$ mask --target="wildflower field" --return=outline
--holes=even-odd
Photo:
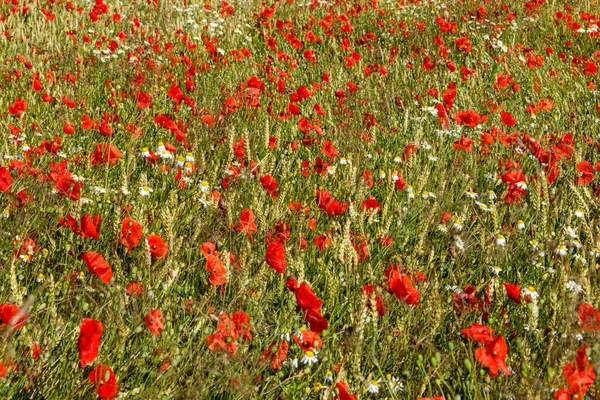
[[[448,399],[597,399],[600,395],[600,201],[600,3],[596,0],[559,1],[555,0],[355,0],[219,0],[0,0],[0,398],[5,399]]]

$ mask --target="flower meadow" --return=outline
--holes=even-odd
[[[0,399],[188,399],[227,398],[294,399],[597,399],[600,394],[600,187],[600,3],[596,0],[497,0],[271,0],[265,1],[217,0],[0,0]]]

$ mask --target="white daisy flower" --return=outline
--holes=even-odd
[[[478,198],[478,194],[471,189],[471,190],[466,191],[465,194],[468,197],[472,199],[476,199]]]
[[[367,390],[369,393],[373,393],[375,394],[379,393],[379,384],[381,381],[381,379],[377,380],[373,379],[370,379],[367,383]]]
[[[536,292],[535,287],[531,286],[526,287],[528,288],[523,288],[522,291],[523,296],[528,296],[532,299],[534,300],[538,298],[539,298],[539,294]]]
[[[577,294],[582,292],[583,290],[582,286],[578,284],[573,280],[569,280],[565,285],[567,290],[568,290]]]
[[[496,245],[501,246],[505,246],[506,244],[506,240],[504,236],[502,235],[498,235],[496,238]]]
[[[561,256],[565,256],[566,255],[568,250],[566,246],[563,244],[559,244],[554,251],[554,253]]]
[[[153,191],[153,189],[147,186],[142,186],[139,191],[140,195],[145,196],[149,196]]]
[[[309,351],[305,351],[303,356],[301,360],[303,364],[311,366],[313,364],[318,362],[318,358],[316,356],[316,351],[308,350]]]
[[[199,186],[200,191],[204,193],[207,193],[210,189],[209,183],[206,181],[204,180],[200,182],[198,186]]]

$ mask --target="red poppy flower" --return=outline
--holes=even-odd
[[[513,170],[509,172],[502,175],[501,178],[502,182],[505,183],[515,184],[520,182],[524,182],[526,178],[525,177],[522,171],[518,170]]]
[[[240,221],[234,225],[234,229],[238,232],[245,232],[248,238],[250,238],[252,233],[257,231],[255,223],[255,217],[253,212],[250,209],[246,208],[241,211]]]
[[[453,148],[456,150],[462,150],[468,152],[473,152],[473,148],[472,146],[474,142],[474,140],[464,136],[465,135],[461,135],[461,138],[453,143]]]
[[[304,314],[305,316],[305,321],[309,324],[310,330],[316,333],[320,333],[324,331],[324,330],[328,328],[328,322],[322,315],[318,309],[313,308],[311,309],[305,310]]]
[[[521,304],[521,287],[518,285],[510,283],[504,282],[504,287],[509,298],[513,300],[516,304]]]
[[[2,323],[10,326],[12,330],[16,330],[24,326],[26,322],[28,317],[26,313],[22,311],[20,307],[14,304],[8,303],[0,304],[0,318]]]
[[[322,349],[322,341],[318,333],[313,331],[304,329],[301,332],[300,338],[296,335],[293,336],[294,341],[305,351],[316,349]]]
[[[80,333],[78,342],[79,358],[81,367],[84,367],[88,364],[92,363],[96,358],[98,354],[98,348],[100,345],[100,341],[103,331],[103,326],[101,322],[93,319],[87,319],[87,318],[82,321],[80,328]]]
[[[13,103],[13,104],[8,106],[8,110],[11,115],[12,115],[16,114],[20,116],[22,113],[26,111],[27,107],[27,103],[23,100],[19,98],[16,98]]]
[[[455,114],[454,118],[456,124],[470,127],[474,127],[482,120],[479,114],[473,110],[460,110]]]
[[[320,309],[322,302],[316,295],[311,287],[307,283],[303,282],[294,290],[297,303],[298,306],[303,309]]]
[[[95,252],[87,252],[80,257],[82,258],[87,265],[89,271],[93,274],[97,275],[104,283],[108,284],[112,278],[112,268],[104,258],[99,254]]]
[[[168,247],[167,245],[161,236],[153,234],[146,236],[146,243],[151,254],[153,258],[157,259],[161,259],[165,257],[168,252]]]
[[[411,155],[416,153],[419,149],[419,145],[418,144],[414,142],[409,142],[405,147],[403,151],[402,159],[403,161],[407,161]]]
[[[317,204],[319,208],[325,212],[328,216],[339,215],[343,214],[348,208],[348,203],[342,203],[336,199],[332,197],[330,193],[326,190],[317,190],[316,196],[317,198]]]
[[[250,319],[249,315],[242,311],[236,311],[231,315],[231,319],[235,326],[236,331],[241,337],[244,341],[252,339],[252,333],[251,335],[252,327],[250,324]]]
[[[118,160],[122,158],[122,155],[118,148],[112,144],[108,143],[99,143],[101,144],[96,144],[94,154],[93,152],[90,157],[92,166],[99,164],[114,166],[116,165]]]
[[[362,287],[361,291],[371,299],[371,293],[375,294],[374,298],[375,300],[375,308],[379,316],[382,317],[385,315],[385,311],[384,307],[383,300],[377,292],[377,290],[373,284],[367,284]],[[371,310],[372,308],[372,303],[369,301],[368,305]]]
[[[99,238],[99,232],[101,219],[100,215],[96,215],[92,218],[90,214],[84,214],[81,218],[80,226],[81,232],[81,236],[84,238],[92,238],[96,240]]]
[[[216,255],[212,254],[208,254],[206,257],[206,264],[205,269],[210,272],[209,282],[214,286],[218,286],[227,283],[227,271],[223,263]]]
[[[6,357],[4,361],[0,361],[0,378],[2,378],[6,376],[10,370],[16,371],[17,367],[15,363],[12,362],[7,358]]]
[[[594,169],[592,165],[589,161],[582,161],[577,164],[576,168],[578,172],[582,174],[582,175],[576,178],[576,183],[580,185],[585,185],[592,181],[594,177]]]
[[[417,290],[413,285],[411,281],[410,276],[405,274],[401,274],[396,270],[389,271],[388,284],[390,291],[394,293],[398,299],[403,301],[407,304],[412,305],[418,305],[420,298],[420,294]]]
[[[99,364],[95,369],[91,371],[88,377],[88,380],[95,385],[96,392],[101,399],[111,399],[117,396],[117,382],[114,373],[111,368],[103,364]]]
[[[276,341],[272,342],[266,351],[260,357],[261,361],[271,357],[270,364],[271,369],[276,370],[281,369],[283,361],[285,360],[289,347],[287,341],[283,340],[278,346]]]
[[[4,167],[0,167],[0,192],[9,193],[10,191],[10,187],[12,184],[12,179],[10,173],[8,169]]]
[[[461,330],[461,333],[468,339],[470,339],[480,343],[486,343],[490,342],[495,338],[491,335],[495,332],[495,330],[486,326],[480,324],[474,323],[471,327],[467,328]]]
[[[501,112],[500,115],[503,126],[504,125],[511,127],[515,125],[516,124],[516,120],[511,113],[507,112]]]
[[[584,302],[579,305],[578,310],[578,314],[580,321],[580,325],[585,331],[590,332],[600,331],[600,311],[595,308],[589,304]]]
[[[567,364],[562,368],[562,373],[569,387],[567,391],[567,398],[585,398],[585,394],[590,386],[594,383],[596,376],[593,366],[590,364],[586,354],[587,345],[583,345],[577,352],[574,363]]]
[[[132,249],[138,246],[142,235],[142,228],[140,224],[132,218],[128,217],[121,221],[122,227],[119,237],[119,242],[128,249],[130,253]]]
[[[336,388],[338,392],[338,396],[340,400],[355,400],[357,399],[356,395],[350,394],[349,393],[349,388],[348,386],[345,382],[341,381],[337,383],[336,384]]]
[[[128,296],[139,296],[142,294],[143,290],[143,285],[141,282],[133,281],[129,283],[128,283],[126,287],[126,292]]]
[[[338,151],[329,140],[325,140],[323,143],[322,153],[326,156],[330,158],[331,158],[335,157],[339,155]]]
[[[380,210],[381,209],[381,205],[377,202],[377,199],[373,196],[369,194],[368,199],[362,202],[360,208],[361,210],[366,211],[372,211],[376,212]]]
[[[472,45],[467,37],[460,37],[456,39],[455,40],[455,44],[458,50],[468,53],[470,53],[472,49]]]
[[[266,251],[266,260],[268,265],[275,270],[283,274],[287,266],[285,259],[285,249],[282,243],[276,240],[274,240],[268,243]]]
[[[505,374],[510,375],[511,373],[506,366],[505,361],[507,354],[508,348],[502,334],[493,338],[491,341],[487,342],[485,346],[477,349],[475,353],[476,359],[483,365],[489,368],[491,376],[498,376],[498,369],[502,370]]]
[[[162,332],[164,328],[163,319],[162,313],[160,309],[149,310],[151,311],[145,316],[145,322],[147,327],[153,334],[158,335]]]
[[[261,186],[266,190],[271,197],[276,198],[277,196],[276,189],[277,191],[278,185],[277,180],[270,175],[265,175],[260,178]]]

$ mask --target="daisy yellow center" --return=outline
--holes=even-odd
[[[306,351],[305,353],[307,357],[313,357],[315,355],[314,352],[313,352],[309,350],[310,351]]]

